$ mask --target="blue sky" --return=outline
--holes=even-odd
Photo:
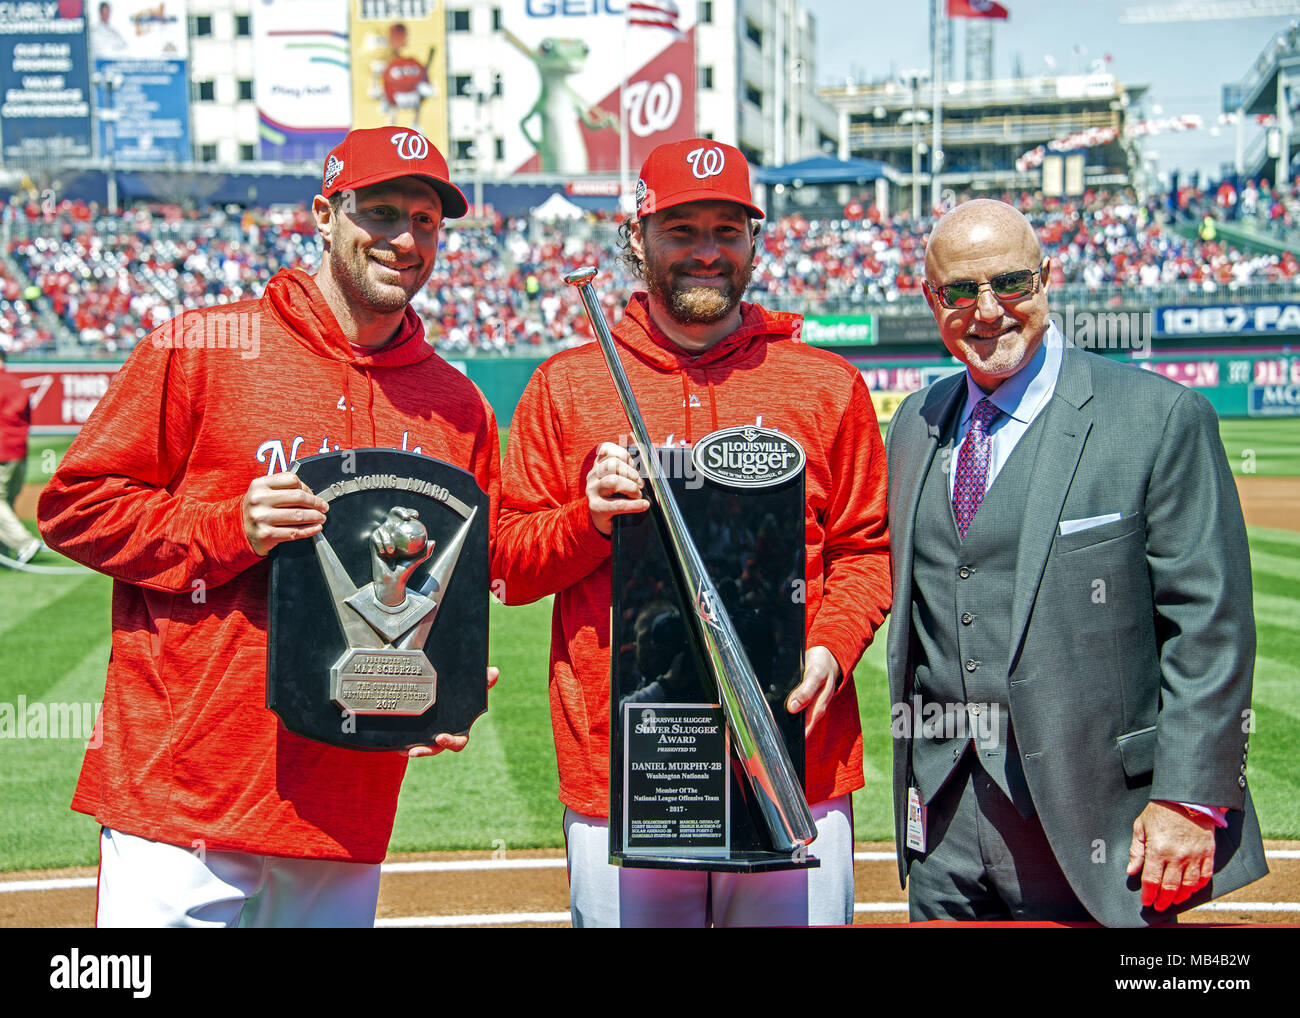
[[[1159,153],[1158,169],[1200,170],[1217,175],[1220,164],[1234,159],[1234,128],[1215,124],[1221,109],[1221,87],[1243,78],[1267,42],[1290,24],[1291,18],[1275,17],[1143,25],[1119,24],[1119,15],[1128,7],[1158,3],[1163,6],[1172,0],[1075,0],[1069,3],[1020,0],[1001,0],[1011,13],[1008,21],[995,23],[995,76],[1010,77],[1017,54],[1025,74],[1083,72],[1092,60],[1111,54],[1110,70],[1126,82],[1149,84],[1148,110],[1159,106],[1159,115],[1199,114],[1207,125],[1198,131],[1147,138],[1145,149]],[[929,66],[928,0],[801,0],[817,20],[818,48],[817,85],[841,84],[847,75],[863,80],[881,79],[908,67]],[[959,27],[955,57],[960,72],[964,56]],[[1247,146],[1256,128],[1252,124],[1246,131]],[[1056,71],[1049,70],[1048,55],[1055,60]],[[1076,46],[1087,50],[1085,56],[1075,55]]]

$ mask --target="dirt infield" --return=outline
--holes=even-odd
[[[540,850],[513,852],[501,859],[482,853],[449,853],[394,856],[390,861],[400,871],[383,873],[378,913],[380,926],[567,926],[567,883],[561,852]],[[0,927],[83,928],[93,925],[95,899],[94,868],[6,874],[0,880]],[[1263,880],[1228,896],[1213,908],[1201,908],[1183,918],[1182,922],[1268,924],[1300,922],[1300,842],[1267,842],[1272,873]],[[858,844],[857,851],[872,856],[855,864],[857,913],[855,924],[896,923],[906,921],[905,894],[898,888],[890,844]],[[6,884],[41,881],[46,888],[4,892]],[[71,881],[79,885],[65,888],[57,883]]]
[[[1300,478],[1245,476],[1236,479],[1246,525],[1278,529],[1300,530]]]
[[[37,501],[40,491],[43,485],[27,483],[22,488],[17,499],[14,504],[17,515],[22,519],[35,519],[36,515]]]

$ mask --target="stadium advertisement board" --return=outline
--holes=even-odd
[[[1276,417],[1281,416],[1300,417],[1300,384],[1271,386],[1251,386],[1249,392],[1248,415],[1252,417]]]
[[[1223,418],[1300,416],[1300,355],[1288,354],[1231,353],[1226,351],[1201,356],[1196,359],[1153,355],[1129,360],[1136,367],[1163,375],[1206,396],[1218,414]],[[963,370],[956,361],[900,363],[896,360],[850,356],[849,360],[857,366],[869,390],[878,415],[883,420],[888,419],[904,397],[949,374]]]
[[[445,155],[448,151],[448,119],[446,89],[446,51],[445,12],[443,0],[350,0],[351,126],[355,128],[390,126],[415,127]]]
[[[875,345],[877,341],[876,314],[863,315],[804,316],[801,337],[808,344],[818,346],[856,346]]]
[[[93,155],[85,20],[82,2],[0,3],[0,143],[5,161],[39,160],[45,162],[70,158],[86,158]]]
[[[121,163],[151,165],[191,161],[189,124],[186,0],[147,5],[143,0],[92,3],[88,38],[96,73],[95,100],[99,114],[97,126],[98,151]],[[111,78],[114,82],[111,93],[104,83]]]
[[[947,376],[962,371],[962,366],[955,362],[931,362],[923,364],[900,365],[896,363],[864,362],[850,357],[850,361],[856,365],[868,389],[878,419],[883,422],[891,419],[897,407],[908,394],[919,390]]]
[[[1132,362],[1147,370],[1155,371],[1205,394],[1221,417],[1300,416],[1300,354],[1266,355],[1208,354],[1197,359],[1152,357]],[[33,394],[33,431],[37,433],[71,433],[79,430],[121,365],[114,363],[9,362],[8,367]],[[903,397],[964,368],[952,358],[908,362],[902,358],[861,357],[850,354],[848,359],[859,369],[881,420],[887,420]],[[464,357],[449,361],[484,391],[502,423],[508,423],[525,386],[542,359],[535,357]]]
[[[265,160],[324,162],[327,153],[342,139],[351,124],[352,86],[348,36],[349,0],[262,0],[252,10],[252,36],[255,98],[259,121],[259,157]]]
[[[1140,367],[1162,375],[1186,386],[1201,389],[1216,388],[1220,385],[1221,365],[1218,360],[1207,359],[1195,361],[1180,361],[1136,362]]]
[[[31,393],[31,427],[33,433],[70,433],[79,430],[103,395],[120,365],[110,364],[10,364],[8,369],[19,378],[20,385]]]
[[[899,315],[886,315],[880,316],[876,333],[878,345],[926,345],[941,346],[940,340],[933,316],[928,314],[923,316]]]
[[[510,127],[504,138],[504,161],[512,173],[544,173],[576,178],[591,172],[615,173],[620,170],[619,96],[624,70],[628,81],[623,93],[628,129],[628,165],[633,176],[654,146],[695,136],[695,0],[679,0],[675,5],[652,3],[634,19],[627,16],[626,0],[577,3],[566,0],[502,0],[501,8],[500,54],[502,121]],[[636,19],[656,24],[632,24]]]
[[[1255,360],[1251,366],[1246,413],[1252,417],[1300,416],[1300,356],[1276,356]],[[1240,378],[1247,374],[1244,370],[1238,373]]]
[[[1289,303],[1254,303],[1187,306],[1160,306],[1155,309],[1155,333],[1156,337],[1181,338],[1209,336],[1218,337],[1238,335],[1249,336],[1300,335],[1300,302]]]

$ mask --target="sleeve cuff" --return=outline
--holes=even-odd
[[[595,526],[585,498],[572,501],[567,508],[570,515],[568,522],[571,533],[579,550],[597,560],[601,560],[609,556],[612,550],[611,536],[604,535]]]
[[[843,633],[832,627],[822,628],[814,627],[807,637],[807,647],[821,646],[827,649],[835,659],[840,671],[840,675],[836,686],[837,693],[846,685],[853,671],[852,665],[856,665],[862,653],[862,648],[857,646],[853,639],[844,637]]]
[[[210,513],[202,528],[202,546],[207,550],[210,560],[224,573],[233,576],[253,566],[263,559],[252,548],[244,529],[242,515],[243,495],[210,506]]]
[[[1227,827],[1226,815],[1227,811],[1226,807],[1209,806],[1191,803],[1175,802],[1171,804],[1178,806],[1191,813],[1198,813],[1211,818],[1216,827]]]

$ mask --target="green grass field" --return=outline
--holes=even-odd
[[[1300,477],[1300,421],[1245,419],[1221,420],[1220,432],[1233,474],[1283,477]]]
[[[393,851],[561,846],[561,818],[547,695],[550,600],[526,607],[491,606],[492,658],[503,676],[490,695],[491,710],[474,728],[465,752],[412,761],[401,797],[392,844]],[[1266,837],[1300,838],[1300,539],[1300,533],[1255,528],[1250,531],[1258,644],[1254,691],[1257,730],[1251,737],[1251,786]],[[109,647],[109,581],[100,575],[36,576],[0,569],[0,645],[8,666],[0,674],[0,712],[23,696],[28,703],[80,703],[100,700]],[[0,871],[91,864],[96,860],[96,826],[92,820],[67,809],[85,746],[81,740],[0,738]],[[854,797],[856,833],[861,840],[891,840],[889,707],[882,630],[855,673],[865,736],[866,787]],[[1300,477],[1300,429],[1285,422],[1225,421],[1222,434],[1234,469],[1243,462],[1243,451],[1254,448],[1257,474]],[[67,446],[67,439],[34,441],[27,478],[37,483]],[[56,563],[53,555],[42,555],[37,562]]]

